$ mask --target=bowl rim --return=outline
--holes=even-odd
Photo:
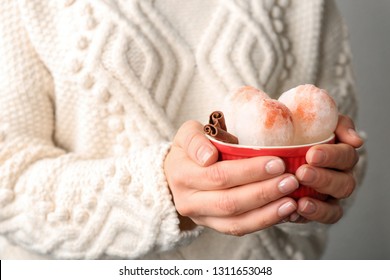
[[[207,138],[211,141],[223,146],[235,148],[251,149],[255,150],[272,149],[293,149],[309,147],[322,144],[326,144],[334,139],[335,139],[335,135],[333,132],[332,135],[327,138],[323,140],[311,143],[295,145],[283,146],[254,146],[248,145],[234,144],[223,142],[214,138],[209,135],[205,134]]]

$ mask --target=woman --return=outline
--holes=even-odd
[[[0,116],[2,141],[0,155],[0,258],[164,258],[209,259],[228,258],[251,259],[319,258],[325,245],[327,224],[335,223],[342,217],[343,199],[351,195],[362,173],[365,157],[359,159],[355,149],[363,144],[352,123],[357,109],[346,31],[333,1],[261,0],[242,1],[104,0],[66,0],[60,1],[4,0],[0,13],[0,72]],[[201,132],[201,125],[229,91],[245,84],[260,88],[276,99],[285,90],[303,83],[311,83],[328,90],[337,102],[341,114],[336,132],[339,144],[331,146],[317,146],[308,153],[308,164],[293,174],[285,174],[283,164],[274,156],[225,163],[217,162],[216,150]],[[296,188],[298,180],[335,198],[325,202],[304,198],[296,202],[284,196]],[[350,172],[355,167],[356,178]],[[288,184],[280,185],[287,178]]]

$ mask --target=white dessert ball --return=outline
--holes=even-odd
[[[230,132],[239,138],[239,144],[254,146],[284,146],[292,144],[294,136],[294,130],[292,114],[286,106],[279,101],[269,98],[269,96],[261,91],[251,88],[246,87],[240,89],[227,98],[226,103],[226,123]]]
[[[312,143],[324,140],[330,137],[336,128],[338,120],[338,111],[336,103],[326,90],[322,89],[310,84],[306,84],[295,87],[283,93],[278,100],[283,103],[288,107],[292,114],[295,129],[294,144],[303,144]]]

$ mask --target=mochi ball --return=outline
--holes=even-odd
[[[338,111],[336,103],[326,90],[322,89],[310,84],[306,84],[295,87],[283,93],[278,100],[287,106],[291,112],[295,129],[294,134],[294,144],[305,144],[317,142],[324,140],[331,136],[336,128],[338,120]]]
[[[238,139],[241,145],[258,146],[284,146],[293,144],[294,130],[292,114],[286,106],[277,100],[272,99],[265,93],[257,89],[250,87],[242,87],[228,96],[225,106],[225,112],[226,123],[229,132],[235,135]]]

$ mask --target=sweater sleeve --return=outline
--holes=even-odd
[[[29,40],[28,35],[22,25],[15,1],[6,0],[2,5],[0,12],[0,191],[0,233],[15,244],[42,254],[48,254],[57,258],[99,258],[104,257],[137,258],[151,251],[167,250],[197,234],[197,231],[189,232],[180,232],[178,225],[179,221],[168,189],[163,170],[163,161],[170,147],[170,142],[157,143],[144,147],[134,146],[130,152],[120,157],[96,159],[70,151],[56,145],[54,138],[55,130],[54,84],[53,78],[40,60]]]

